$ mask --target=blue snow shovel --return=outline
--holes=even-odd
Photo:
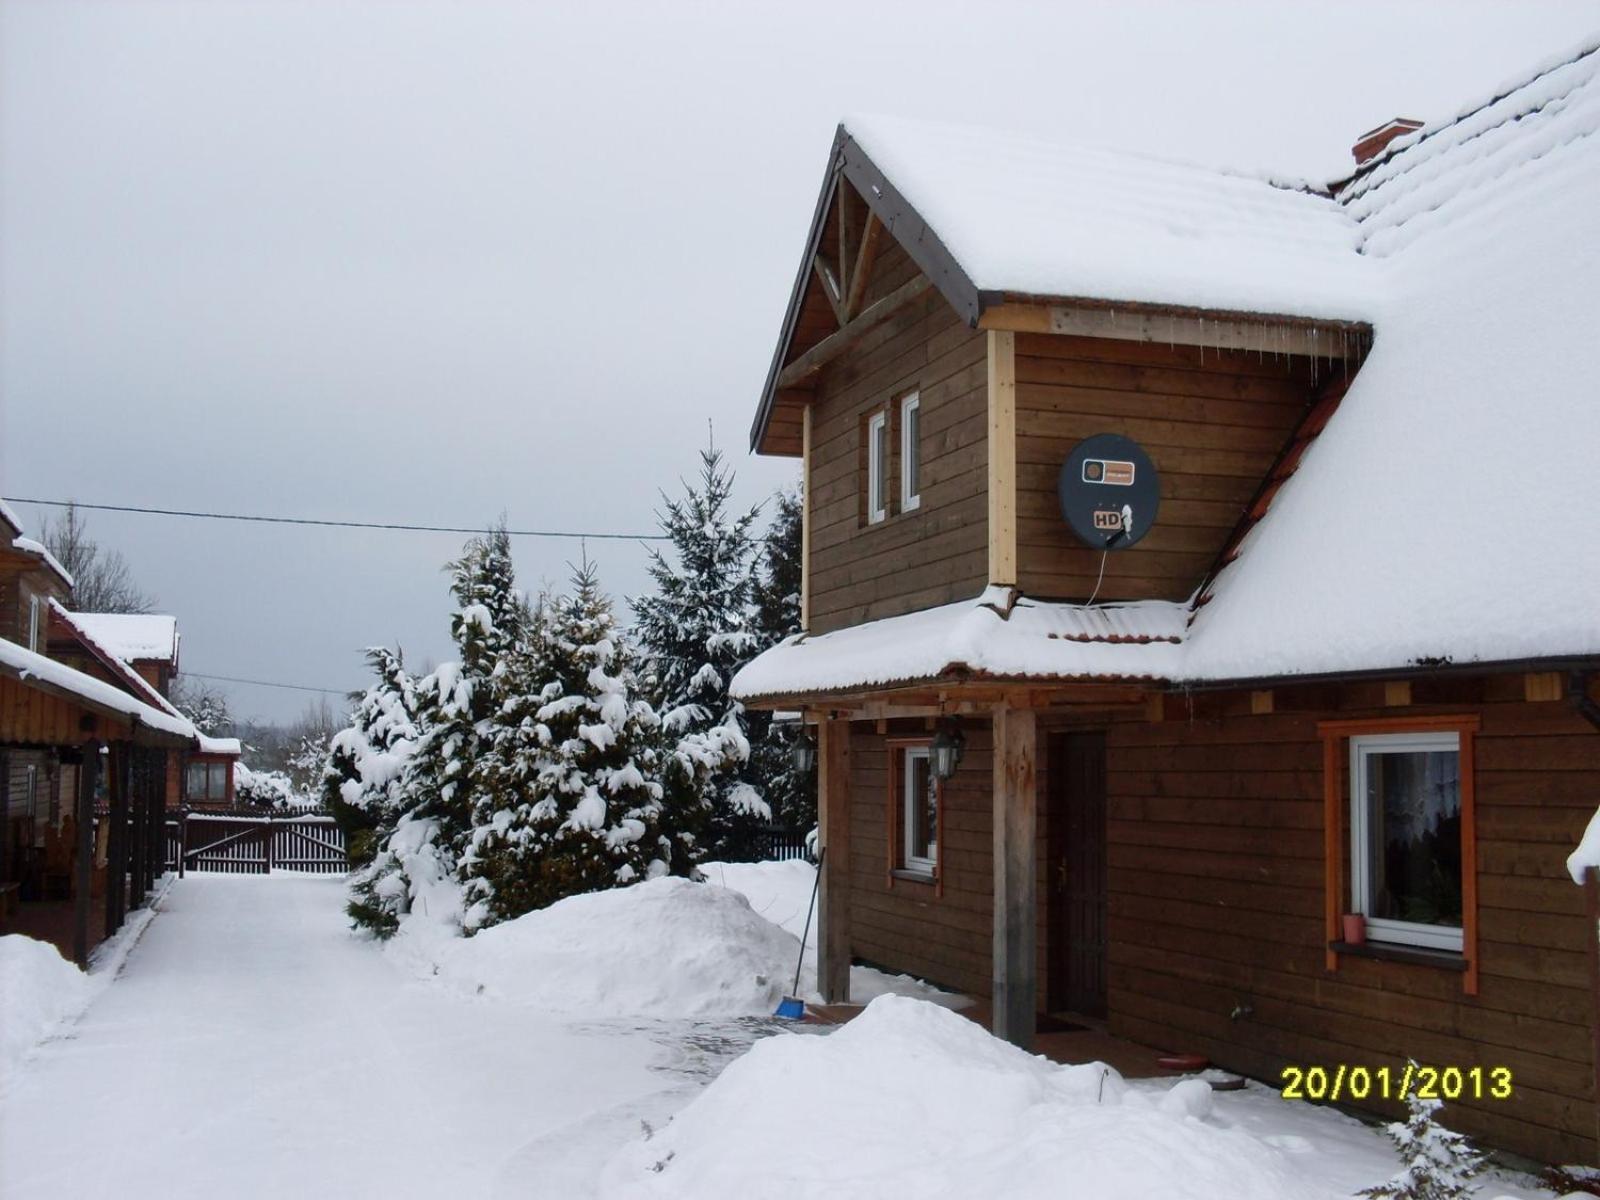
[[[794,994],[798,992],[805,948],[813,911],[815,906],[826,853],[825,845],[819,855],[817,871],[802,938],[793,990]],[[792,994],[784,997],[777,1008],[774,1015],[779,1018],[795,1020],[801,1019],[805,1013],[805,1003],[796,995]]]

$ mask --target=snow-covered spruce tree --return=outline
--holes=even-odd
[[[1482,1171],[1485,1161],[1465,1136],[1439,1125],[1435,1118],[1443,1103],[1436,1099],[1421,1099],[1414,1088],[1406,1097],[1408,1120],[1388,1124],[1384,1130],[1401,1155],[1404,1165],[1401,1171],[1387,1182],[1362,1191],[1359,1195],[1379,1200],[1463,1200],[1477,1189],[1470,1181]]]
[[[437,910],[452,906],[458,859],[469,838],[473,813],[472,764],[489,747],[502,700],[502,689],[526,616],[526,604],[515,588],[509,538],[503,525],[469,541],[461,558],[450,564],[453,595],[457,603],[451,630],[461,658],[442,665],[414,686],[419,735],[399,782],[401,810],[371,863],[352,880],[351,914],[358,924],[386,937],[419,899],[433,895],[436,916],[448,920],[456,914]]]
[[[759,549],[753,597],[754,608],[753,623],[761,651],[800,631],[800,596],[802,565],[802,507],[799,492],[783,491],[775,495],[773,517]],[[775,724],[769,712],[751,709],[746,715],[751,748],[750,774],[769,805],[776,823],[805,831],[816,825],[816,771],[799,772],[793,766],[792,751],[801,730],[794,724]]]
[[[593,565],[586,562],[575,571],[570,594],[542,599],[517,671],[518,690],[504,702],[497,752],[488,754],[477,777],[485,796],[462,866],[467,883],[466,928],[471,931],[544,907],[567,896],[623,885],[672,869],[674,840],[662,827],[661,728],[654,709],[641,694],[610,604],[601,591]]]
[[[686,810],[687,832],[697,834],[698,850],[707,857],[740,859],[756,857],[760,828],[771,820],[770,808],[751,779],[745,709],[727,693],[732,676],[759,648],[752,620],[754,542],[750,532],[760,508],[740,514],[729,513],[733,477],[715,447],[701,452],[701,475],[680,500],[666,497],[657,521],[671,543],[667,552],[652,551],[648,569],[656,591],[632,602],[651,697],[668,734],[695,738],[691,758],[718,755],[719,762],[700,761],[696,773],[702,789],[697,814]]]
[[[349,725],[333,735],[324,749],[319,798],[345,833],[352,863],[359,866],[370,862],[376,849],[374,830],[389,831],[404,806],[398,782],[419,734],[415,682],[405,670],[401,651],[372,646],[365,654],[376,679],[363,693],[353,695]]]

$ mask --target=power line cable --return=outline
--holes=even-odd
[[[330,689],[306,685],[292,684],[219,675],[183,670],[181,676],[217,681],[332,695],[347,696],[357,689]]]
[[[286,525],[435,533],[478,534],[486,532],[486,527],[433,526],[393,522],[368,522],[184,510],[8,496],[3,498],[10,503],[147,515]],[[507,529],[509,536],[581,539],[643,541],[668,540],[665,534],[640,534],[579,532],[530,529]]]

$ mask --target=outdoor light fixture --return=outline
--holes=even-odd
[[[932,774],[938,779],[945,780],[953,776],[964,754],[965,740],[957,720],[952,718],[944,722],[929,747],[929,757]]]
[[[808,773],[815,767],[817,751],[816,742],[808,732],[800,732],[791,749],[791,760],[795,770],[803,774]]]

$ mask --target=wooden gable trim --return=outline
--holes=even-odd
[[[1318,731],[1323,743],[1326,970],[1339,970],[1342,914],[1345,910],[1345,815],[1349,802],[1347,773],[1344,769],[1346,740],[1353,736],[1390,733],[1453,732],[1458,735],[1461,778],[1462,928],[1463,994],[1477,995],[1479,987],[1479,957],[1477,933],[1477,890],[1475,736],[1482,722],[1476,714],[1343,719],[1318,722]]]

